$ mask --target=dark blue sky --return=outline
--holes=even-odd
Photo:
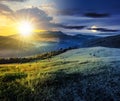
[[[58,16],[60,20],[58,21],[63,24],[70,27],[71,29],[70,25],[71,26],[75,28],[71,30],[67,28],[68,29],[63,28],[62,30],[66,31],[64,32],[79,33],[91,33],[95,34],[95,33],[91,28],[91,27],[96,26],[96,34],[100,33],[109,35],[108,34],[108,33],[113,34],[119,33],[120,27],[120,0],[58,0],[59,12],[59,16]],[[82,26],[86,26],[86,27],[78,29],[78,27],[77,28],[77,29],[73,26]]]
[[[64,9],[78,9],[82,11],[104,11],[108,12],[113,13],[117,11],[120,11],[120,1],[118,0],[62,0],[58,2],[62,2],[60,3],[61,9],[63,8]]]

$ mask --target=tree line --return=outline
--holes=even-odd
[[[41,60],[53,57],[54,56],[58,55],[72,49],[78,48],[76,47],[70,47],[65,49],[61,48],[58,50],[44,53],[34,56],[30,57],[18,58],[20,57],[16,58],[0,58],[0,64],[6,64],[19,63],[25,63],[34,61],[39,60]]]

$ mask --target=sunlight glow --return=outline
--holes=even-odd
[[[26,21],[22,21],[24,22],[19,23],[18,28],[19,33],[24,36],[30,36],[33,32],[34,28],[32,24],[32,23]]]

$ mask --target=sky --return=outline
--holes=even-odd
[[[36,30],[59,30],[64,32],[65,33],[73,35],[77,34],[81,34],[100,35],[110,35],[119,34],[120,26],[120,1],[118,0],[0,0],[0,35],[5,35],[5,36],[14,34],[18,33],[17,28],[18,23],[22,21],[26,21],[26,20],[30,22],[35,26]]]
[[[63,27],[63,30],[72,34],[78,33],[89,34],[96,34],[107,35],[118,34],[120,29],[120,0],[63,0],[59,1],[59,3],[60,8],[59,9],[60,13],[59,16],[59,20]]]
[[[1,21],[0,26],[0,35],[6,36],[19,33],[17,28],[19,24],[20,23],[25,21],[28,22],[32,23],[34,25],[35,29],[39,31],[40,30],[53,30],[56,28],[52,26],[55,26],[54,23],[52,24],[52,20],[54,22],[54,14],[56,10],[58,7],[56,6],[56,2],[54,2],[54,0],[50,1],[52,0],[0,0],[0,23]]]

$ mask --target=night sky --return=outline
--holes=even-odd
[[[118,0],[60,0],[58,4],[59,4],[59,15],[60,23],[70,27],[70,26],[75,28],[73,29],[64,28],[62,29],[66,32],[71,32],[71,34],[77,33],[90,34],[95,34],[110,35],[114,34],[119,33],[120,27],[120,1]],[[91,28],[92,26],[96,26],[96,33],[93,33],[92,29]],[[80,26],[86,26],[82,28]],[[77,28],[80,27],[79,29]],[[76,25],[76,29],[75,27]]]

